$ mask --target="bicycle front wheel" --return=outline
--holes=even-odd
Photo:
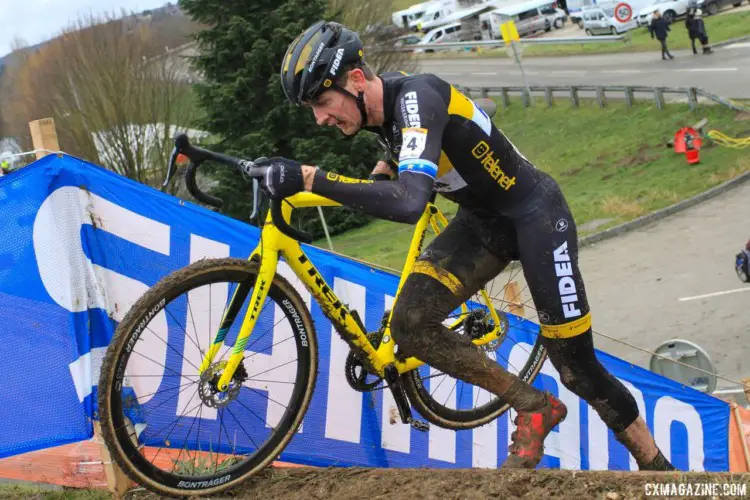
[[[259,264],[239,259],[226,258],[199,261],[161,280],[137,301],[117,328],[102,365],[98,399],[103,438],[114,459],[129,477],[152,491],[166,495],[205,495],[231,488],[259,471],[280,455],[300,425],[313,393],[317,371],[317,344],[313,323],[303,300],[286,280],[277,275],[270,286],[267,299],[259,309],[257,323],[245,346],[238,345],[237,338],[259,270]],[[235,293],[241,297],[243,303],[232,326],[225,333],[225,345],[207,369],[200,371],[201,362]],[[245,354],[226,392],[216,390],[216,384],[233,349],[232,344]]]

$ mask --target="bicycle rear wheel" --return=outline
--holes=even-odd
[[[226,258],[199,261],[161,280],[137,301],[117,328],[103,363],[99,385],[99,407],[103,438],[114,459],[130,478],[152,491],[166,495],[205,495],[231,488],[261,470],[281,453],[298,429],[312,396],[317,372],[317,343],[313,324],[304,302],[288,282],[277,275],[269,288],[268,297],[258,313],[258,321],[243,351],[245,355],[226,393],[217,392],[216,384],[236,341],[259,269],[258,263]],[[244,302],[226,336],[224,350],[219,352],[210,367],[201,373],[199,367],[235,291],[244,297]]]
[[[403,387],[412,405],[424,419],[440,427],[457,430],[474,428],[488,423],[505,413],[511,407],[496,395],[476,386],[456,379],[428,365],[424,365],[417,369],[402,375]],[[533,311],[529,320],[511,313],[515,308],[514,299],[509,300],[492,296],[493,289],[499,286],[493,282],[487,292],[502,321],[500,339],[485,346],[488,356],[504,366],[523,380],[531,384],[540,371],[546,359],[546,351],[540,340],[538,319],[529,304],[523,304],[524,309]],[[467,319],[455,325],[455,316],[461,316],[459,311],[443,322],[459,335],[467,335],[474,339],[480,337],[493,328],[488,309],[483,303],[480,295],[476,294],[467,304],[470,312]],[[508,283],[515,277],[511,268]]]

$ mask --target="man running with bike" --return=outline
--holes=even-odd
[[[588,402],[635,458],[641,470],[675,470],[656,445],[630,392],[599,363],[594,354],[590,312],[577,259],[577,233],[575,223],[561,190],[553,177],[535,168],[472,101],[435,75],[374,74],[364,61],[363,46],[357,34],[336,23],[319,21],[300,34],[290,45],[282,63],[281,81],[285,94],[293,103],[311,108],[318,125],[336,126],[347,136],[364,129],[376,133],[391,155],[388,162],[378,161],[370,180],[352,179],[279,157],[262,160],[258,166],[271,166],[262,184],[272,197],[283,198],[307,190],[384,219],[415,224],[435,190],[458,204],[460,210],[445,230],[424,251],[404,285],[393,313],[391,329],[400,357],[414,356],[447,374],[488,390],[508,402],[518,413],[509,456],[503,467],[536,468],[544,453],[544,440],[553,427],[567,416],[566,406],[551,394],[540,392],[501,367],[466,337],[454,334],[441,321],[503,270],[513,260],[520,260],[539,317],[544,344],[564,386]]]

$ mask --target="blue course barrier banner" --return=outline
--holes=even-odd
[[[204,257],[247,257],[258,242],[259,229],[160,192],[73,157],[51,155],[0,179],[0,427],[0,457],[85,439],[93,435],[92,419],[97,418],[96,389],[103,356],[115,329],[135,301],[162,277]],[[319,373],[315,392],[302,426],[280,458],[287,461],[320,466],[431,467],[496,467],[504,461],[512,429],[512,413],[476,429],[457,432],[432,426],[428,432],[419,432],[393,418],[394,400],[386,390],[363,394],[350,389],[343,375],[347,349],[308,292],[301,288],[284,262],[279,273],[288,278],[311,307],[319,344]],[[598,351],[600,361],[629,388],[664,454],[681,470],[728,471],[729,404]],[[635,462],[591,408],[562,385],[556,372],[547,361],[533,385],[558,395],[569,408],[568,418],[548,436],[542,468],[636,470]],[[307,255],[341,299],[357,310],[369,330],[377,330],[384,311],[391,307],[399,278],[317,248],[304,246]],[[154,344],[151,354],[163,368],[150,382],[155,390],[184,368],[179,355],[190,348],[181,327],[193,311],[184,310],[169,319],[161,312],[154,320],[167,341],[161,346]],[[511,317],[511,329],[518,343],[501,347],[496,355],[504,366],[519,366],[536,339],[534,329],[523,319]],[[242,387],[258,415],[276,413],[272,387]],[[150,409],[149,415],[166,419],[185,413],[185,402],[175,398]],[[445,394],[445,400],[458,407],[477,404],[477,394]],[[263,348],[250,342],[245,351],[262,350],[269,357],[280,347],[268,342]],[[248,443],[268,431],[262,427],[246,432]],[[209,428],[217,416],[208,412],[199,418]],[[229,422],[225,431],[232,436],[240,434]],[[226,343],[232,347],[235,337],[229,336]]]

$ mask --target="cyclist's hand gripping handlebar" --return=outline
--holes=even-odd
[[[185,177],[186,186],[191,194],[198,200],[209,205],[219,208],[224,204],[221,199],[203,192],[196,184],[195,177],[197,169],[204,161],[209,160],[237,168],[252,179],[253,185],[253,212],[251,217],[256,217],[258,210],[258,198],[260,194],[260,178],[265,175],[269,167],[258,167],[251,161],[237,158],[191,145],[186,134],[178,134],[174,141],[175,145],[170,158],[167,175],[163,187],[167,186],[174,174],[176,161],[180,153],[188,158],[190,162]],[[312,243],[312,237],[307,233],[289,226],[284,219],[282,213],[282,199],[271,199],[271,214],[274,225],[283,233],[291,238],[306,243]]]

